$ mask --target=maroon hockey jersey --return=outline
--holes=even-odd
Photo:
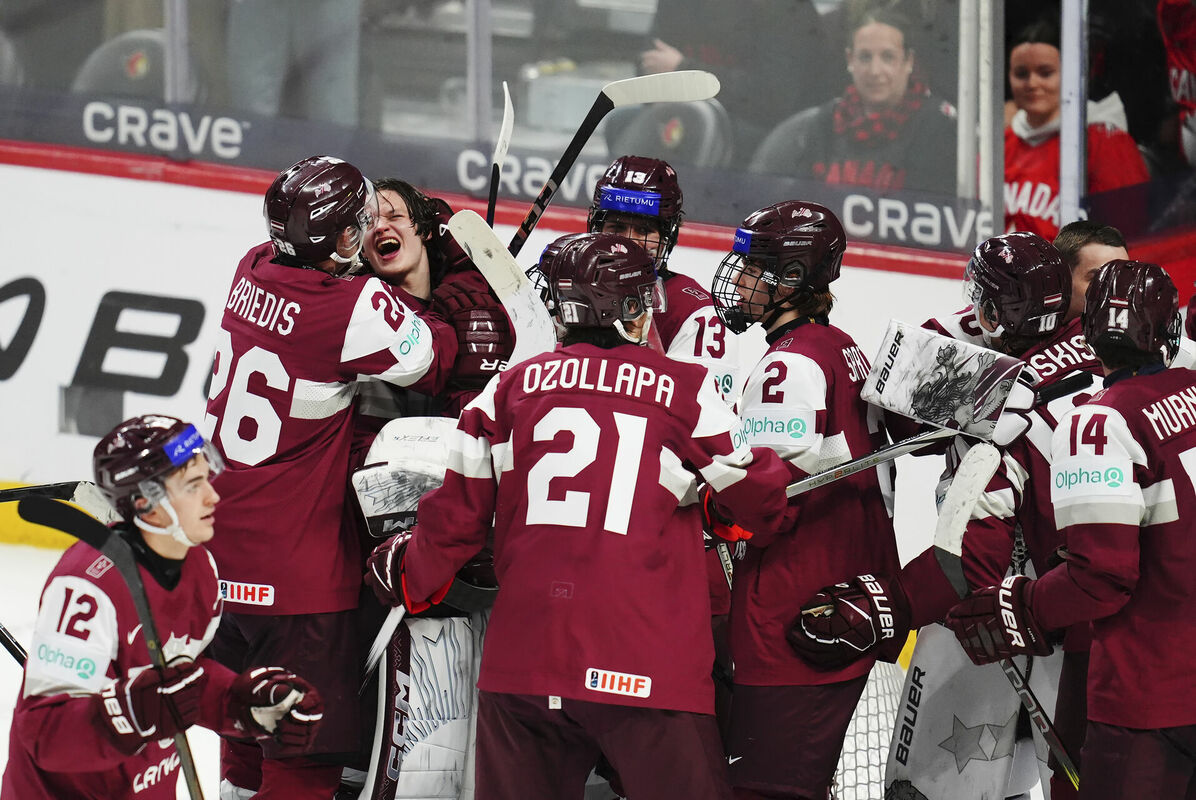
[[[120,752],[106,735],[94,697],[109,683],[152,665],[130,592],[109,559],[87,545],[79,542],[68,549],[49,576],[43,590],[21,691],[13,715],[8,755],[0,796],[4,800],[55,798],[114,800],[121,798],[175,800],[180,763],[172,738],[153,741],[131,757]],[[189,549],[178,584],[170,591],[161,586],[144,567],[139,568],[167,661],[183,655],[201,663],[207,675],[200,720],[205,727],[232,733],[232,720],[226,718],[225,696],[234,678],[232,671],[201,655],[217,628],[221,611],[215,566],[205,547]]]
[[[818,671],[799,658],[788,645],[785,634],[799,610],[799,604],[825,586],[873,570],[892,575],[898,566],[895,538],[875,470],[866,470],[790,500],[797,524],[782,537],[753,536],[742,560],[737,562],[731,611],[731,644],[737,685],[814,685],[847,680],[867,673],[874,659],[868,657],[838,672]],[[769,333],[770,349],[748,377],[740,405],[737,440],[750,446],[771,448],[786,461],[792,481],[870,453],[883,443],[868,431],[867,405],[859,395],[870,365],[850,335],[830,325],[803,321]]]
[[[354,396],[358,382],[383,381],[434,395],[442,387],[456,355],[456,334],[436,317],[420,318],[404,303],[399,290],[371,275],[337,278],[323,272],[278,264],[268,243],[253,248],[238,265],[220,328],[206,417],[207,432],[222,454],[227,468],[212,482],[221,495],[220,534],[210,545],[221,571],[223,597],[237,613],[287,614],[337,611],[355,607],[361,583],[361,556],[350,510],[346,509]]]
[[[433,595],[486,542],[492,519],[495,568],[500,588],[486,635],[478,687],[486,691],[554,696],[615,704],[713,714],[711,614],[695,488],[703,480],[716,490],[721,504],[741,521],[765,532],[784,524],[786,468],[770,453],[733,440],[736,419],[699,366],[679,363],[649,349],[626,345],[607,349],[576,343],[518,364],[494,380],[461,416],[443,486],[421,499],[419,524],[406,551],[405,572],[408,595],[417,602]]]
[[[1056,629],[1094,619],[1088,683],[1088,719],[1112,725],[1148,729],[1196,724],[1196,677],[1186,656],[1196,648],[1196,621],[1191,613],[1196,592],[1196,540],[1190,530],[1196,514],[1196,373],[1186,369],[1170,369],[1120,380],[1062,418],[1052,440],[1051,495],[1056,519],[1069,549],[1065,563],[1030,585],[1028,597],[1037,619],[1047,628]]]

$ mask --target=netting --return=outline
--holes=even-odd
[[[905,672],[896,664],[877,662],[869,675],[866,687],[849,724],[835,777],[834,796],[837,800],[884,800],[884,776],[889,747],[899,707]]]

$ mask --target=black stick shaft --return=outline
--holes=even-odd
[[[1030,716],[1031,721],[1039,731],[1075,789],[1079,790],[1079,774],[1056,729],[1047,713],[1031,689],[1028,682],[1019,667],[1010,659],[1005,659],[1000,662],[1001,668],[1013,687]]]
[[[0,643],[13,657],[23,667],[27,659],[27,653],[10,631],[0,623]]]
[[[576,161],[585,145],[601,121],[614,107],[613,101],[604,93],[600,93],[564,152],[556,167],[536,198],[509,244],[508,249],[512,256],[517,256],[540,218],[555,195],[560,184]]]

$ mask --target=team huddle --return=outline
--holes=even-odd
[[[886,412],[861,398],[870,365],[851,335],[830,323],[847,237],[833,211],[812,202],[785,200],[752,212],[739,226],[709,288],[668,267],[684,214],[678,176],[665,161],[624,155],[599,179],[585,232],[551,242],[528,275],[552,318],[557,347],[515,360],[520,330],[446,226],[452,209],[398,179],[371,180],[335,157],[309,157],[280,174],[264,196],[269,241],[250,249],[236,269],[219,334],[202,431],[172,417],[142,416],[123,422],[95,448],[95,481],[123,519],[113,529],[135,551],[168,666],[156,669],[127,591],[101,554],[82,542],[69,549],[45,584],[31,653],[17,703],[0,797],[174,798],[181,757],[173,737],[197,723],[221,734],[221,798],[445,797],[579,799],[595,771],[626,798],[829,798],[849,722],[876,660],[895,661],[910,632],[942,622],[958,639],[938,642],[982,665],[1028,655],[1054,681],[1051,798],[1185,797],[1196,790],[1196,678],[1173,653],[1196,639],[1187,604],[1196,594],[1195,550],[1181,521],[1195,510],[1196,378],[1173,283],[1160,266],[1130,260],[1116,231],[1087,221],[1065,226],[1055,243],[1017,232],[981,242],[966,267],[967,308],[924,323],[939,338],[1025,362],[986,445],[967,435],[938,440],[948,466],[937,492],[950,499],[976,484],[954,530],[902,567],[893,530],[891,462],[788,497],[787,487],[927,429],[928,421]],[[416,524],[369,525],[349,483],[391,418],[450,416],[443,484],[420,497]],[[389,607],[405,608],[402,722],[378,721],[362,660]],[[450,747],[405,692],[466,676],[460,712],[477,743]],[[478,667],[417,664],[418,639],[451,641],[460,626],[486,630]],[[736,335],[760,324],[768,349],[747,375],[739,374]],[[970,387],[942,361],[930,402],[956,402]],[[909,797],[982,797],[975,783],[921,795],[916,764],[908,764]],[[397,761],[370,764],[375,729],[399,746]],[[486,611],[461,599],[482,586]]]

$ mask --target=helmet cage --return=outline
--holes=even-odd
[[[683,197],[675,172],[667,162],[655,158],[627,155],[616,159],[597,182],[587,218],[587,231],[599,234],[612,213],[628,215],[638,221],[649,223],[658,233],[661,242],[656,246],[655,259],[658,270],[666,267],[668,258],[677,242],[683,216]],[[629,236],[634,240],[652,252],[648,243],[635,236]]]

